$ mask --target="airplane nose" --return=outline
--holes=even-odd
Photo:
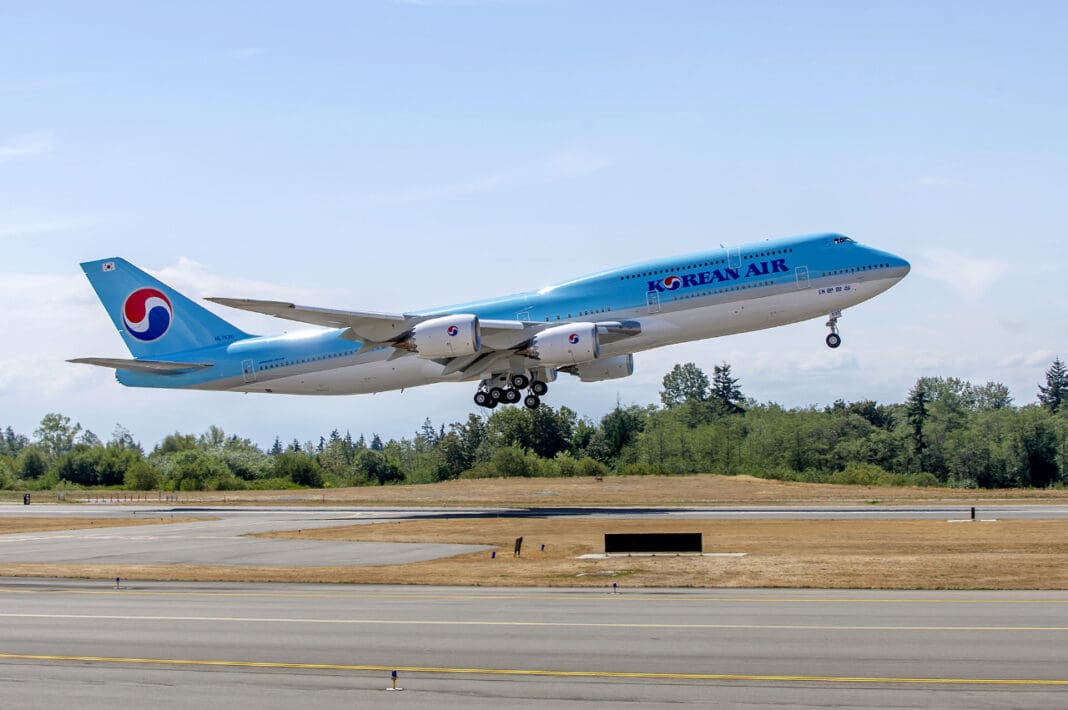
[[[909,262],[903,258],[894,256],[895,264],[901,271],[901,278],[908,274],[911,270],[911,266]]]
[[[905,259],[889,252],[881,251],[878,256],[890,267],[890,275],[898,279],[904,278],[911,271],[911,264]]]

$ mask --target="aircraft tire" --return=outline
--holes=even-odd
[[[494,403],[501,401],[504,397],[504,390],[499,387],[492,387],[489,391],[489,395],[491,399]]]
[[[841,344],[842,340],[840,336],[836,333],[829,333],[826,338],[826,342],[827,346],[833,349],[838,348]]]
[[[524,374],[515,374],[510,377],[510,382],[513,388],[520,390],[526,389],[530,383],[529,379]]]
[[[531,385],[531,389],[534,395],[539,396],[537,397],[544,396],[548,391],[548,386],[544,382],[538,381],[534,381]]]
[[[474,396],[474,400],[475,404],[479,406],[484,407],[488,406],[490,399],[489,394],[483,390],[479,390]]]
[[[513,389],[509,388],[509,389],[504,390],[503,400],[509,404],[514,404],[520,401],[521,397],[520,393],[517,389]]]
[[[524,404],[527,408],[532,410],[537,409],[540,405],[540,400],[538,396],[533,394],[529,394],[524,399]]]

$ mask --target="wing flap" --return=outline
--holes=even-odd
[[[165,361],[89,357],[68,360],[68,362],[80,364],[87,364],[120,370],[156,374],[181,374],[211,367],[213,363],[196,363]]]

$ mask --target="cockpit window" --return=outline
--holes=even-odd
[[[839,236],[834,238],[834,244],[857,243],[852,238],[845,236]]]

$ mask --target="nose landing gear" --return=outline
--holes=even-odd
[[[837,348],[841,345],[842,339],[839,333],[837,322],[843,313],[840,311],[835,311],[830,314],[826,325],[831,331],[826,337],[825,341],[828,347],[833,349]]]

